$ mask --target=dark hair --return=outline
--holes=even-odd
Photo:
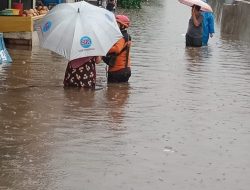
[[[197,5],[193,5],[192,8],[197,9],[195,10],[200,11],[201,9],[201,7]]]

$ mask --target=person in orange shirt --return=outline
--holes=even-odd
[[[131,38],[127,31],[127,29],[130,25],[130,21],[128,17],[124,15],[116,15],[116,20],[123,36],[121,39],[116,42],[105,57],[103,57],[103,61],[108,65],[108,82],[113,82],[117,83],[122,82],[128,82],[129,79],[131,75],[131,67],[130,56]]]

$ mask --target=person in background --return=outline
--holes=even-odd
[[[202,12],[203,18],[202,26],[203,26],[202,44],[203,46],[207,46],[209,38],[209,35],[212,39],[214,32],[215,34],[214,25],[214,17],[213,13],[209,12]],[[207,3],[207,0],[203,0],[203,1]]]
[[[102,0],[101,7],[106,9],[107,4],[107,0]]]
[[[186,35],[186,46],[189,47],[201,47],[202,45],[202,25],[203,17],[201,13],[200,12],[201,7],[196,5],[195,4],[192,8],[192,15],[189,21],[188,29]]]
[[[44,4],[43,0],[37,0],[36,2],[36,6],[44,6]]]
[[[107,4],[106,9],[114,13],[115,13],[116,4],[115,0],[109,0]]]
[[[97,6],[102,6],[103,1],[102,3],[102,1],[104,0],[97,0]]]
[[[97,56],[93,57],[87,57],[75,59],[69,62],[65,72],[64,85],[64,87],[77,87],[90,88],[94,89],[95,88],[96,80],[96,71],[95,64],[96,64],[100,63],[101,59],[101,57]]]
[[[108,82],[128,82],[129,79],[131,75],[130,51],[131,43],[131,38],[127,31],[127,29],[130,25],[130,21],[128,17],[124,15],[116,15],[116,20],[123,36],[121,39],[116,42],[105,57],[103,57],[103,61],[108,65]]]

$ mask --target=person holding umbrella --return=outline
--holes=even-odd
[[[201,7],[197,5],[193,5],[192,8],[191,17],[189,21],[188,29],[186,35],[186,46],[189,47],[201,47],[202,45],[202,25],[203,17],[201,13],[200,14]]]
[[[96,56],[92,57],[85,57],[76,59],[68,62],[68,65],[65,72],[64,83],[64,87],[77,87],[90,88],[94,89],[95,88],[96,80],[96,73],[95,64],[96,64],[100,63],[101,59],[101,57],[99,56]]]
[[[64,83],[63,81],[65,87],[73,86],[75,87],[94,88],[96,83],[96,74],[95,65],[101,61],[101,56],[105,56],[112,46],[123,36],[117,24],[116,19],[114,14],[107,10],[90,4],[84,1],[73,3],[65,3],[59,4],[54,7],[40,20],[34,25],[38,35],[41,47],[48,49],[64,57],[69,61],[65,72]]]

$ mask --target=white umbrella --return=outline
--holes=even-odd
[[[213,12],[212,8],[210,7],[211,6],[201,0],[178,0],[179,2],[188,6],[193,7],[191,6],[196,5],[200,6],[202,11],[209,12]]]
[[[116,21],[114,14],[107,10],[90,4],[84,1],[73,3],[63,3],[56,6],[39,22],[37,23],[35,27],[38,32],[39,40],[42,47],[48,49],[57,53],[65,57],[69,60],[71,60],[83,57],[94,56],[104,56],[112,46],[115,43],[122,37],[122,35]]]

